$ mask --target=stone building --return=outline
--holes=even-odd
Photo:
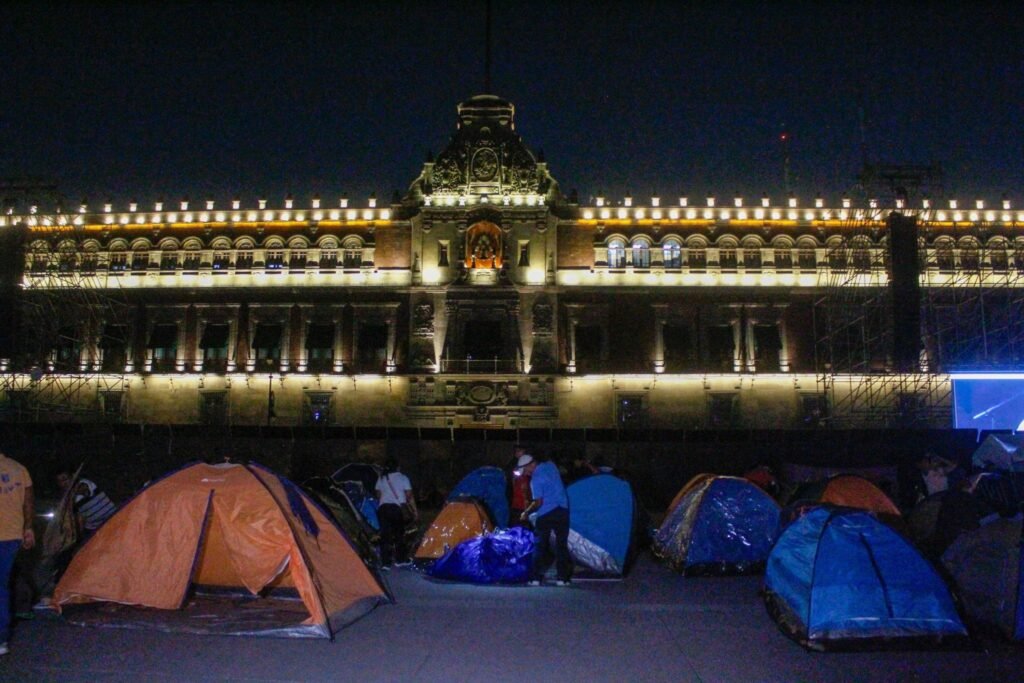
[[[896,196],[864,200],[785,197],[665,197],[580,200],[565,191],[516,131],[512,103],[483,94],[458,105],[456,131],[441,154],[426,163],[406,194],[388,204],[309,197],[244,205],[238,199],[43,207],[10,207],[0,219],[6,265],[1,283],[11,333],[0,339],[0,366],[8,419],[190,424],[517,428],[788,429],[887,424],[909,418],[924,426],[949,426],[949,369],[967,361],[992,367],[1016,361],[1021,349],[1019,274],[1024,267],[1024,214],[1005,200],[992,204]],[[905,291],[894,289],[891,234],[896,219],[911,230],[916,275]],[[921,302],[901,349],[899,301]]]

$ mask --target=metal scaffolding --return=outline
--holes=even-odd
[[[829,424],[842,427],[883,425],[917,427],[946,427],[952,418],[950,372],[1019,370],[1024,359],[1024,250],[1014,246],[1010,236],[996,234],[995,226],[984,221],[956,223],[933,222],[933,211],[919,211],[918,245],[921,353],[915,372],[898,371],[893,361],[894,335],[893,293],[889,286],[889,248],[885,217],[889,210],[867,210],[844,222],[840,234],[831,236],[819,274],[819,293],[813,307],[819,392],[828,397]]]
[[[81,231],[69,220],[63,225],[41,228],[34,225],[32,205],[38,200],[32,189],[19,187],[19,194],[5,193],[4,202],[15,225],[7,229],[26,229],[23,258],[24,273],[15,291],[16,348],[0,376],[8,421],[85,421],[118,418],[123,409],[122,394],[126,387],[124,363],[118,366],[103,362],[103,336],[112,328],[129,329],[131,309],[119,287],[119,280],[108,276],[107,264],[97,261],[98,254],[83,251]],[[40,186],[43,193],[53,192],[50,186]],[[41,199],[54,201],[54,196],[45,195]]]

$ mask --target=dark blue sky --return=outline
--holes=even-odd
[[[1024,20],[1011,3],[719,3],[695,10],[678,3],[494,3],[493,90],[517,105],[517,129],[535,151],[541,148],[562,189],[578,188],[582,200],[601,191],[610,196],[662,194],[783,194],[782,130],[791,134],[792,184],[800,197],[849,191],[862,161],[861,108],[867,155],[873,161],[943,165],[948,195],[1024,198]],[[330,200],[344,192],[361,204],[372,190],[385,199],[415,179],[428,149],[439,153],[454,128],[456,102],[483,91],[484,6],[481,2],[351,3],[140,6],[28,4],[0,9],[0,176],[40,175],[55,178],[69,198],[151,199],[266,194],[276,205],[290,191],[299,199],[318,193]]]

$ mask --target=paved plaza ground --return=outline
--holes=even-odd
[[[760,577],[688,579],[678,576],[644,556],[623,582],[580,582],[572,588],[479,587],[431,582],[411,570],[395,570],[386,575],[398,602],[381,607],[337,635],[335,642],[193,635],[75,626],[45,615],[17,624],[10,655],[0,658],[0,681],[359,681],[856,681],[1020,681],[1024,675],[1024,647],[996,642],[975,650],[810,654],[782,635],[769,617],[758,594]]]

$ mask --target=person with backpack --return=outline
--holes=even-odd
[[[405,530],[407,522],[418,521],[419,516],[411,483],[407,476],[401,473],[397,459],[391,458],[385,463],[384,472],[375,485],[375,490],[378,502],[377,512],[380,524],[380,544],[382,567],[388,570],[394,561],[396,567],[410,566],[408,547],[405,538]]]

